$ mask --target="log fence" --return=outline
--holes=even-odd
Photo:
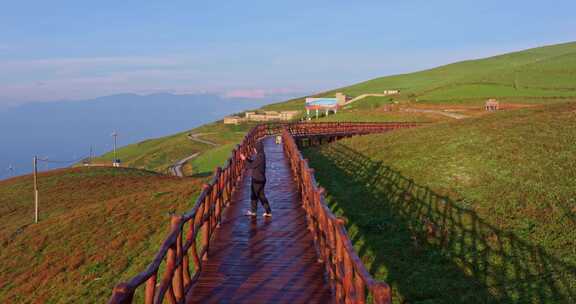
[[[260,124],[251,129],[240,144],[234,149],[224,168],[217,167],[210,183],[204,185],[201,193],[190,211],[182,215],[172,215],[170,221],[170,231],[153,260],[146,269],[126,282],[119,283],[114,288],[108,304],[121,304],[132,303],[137,289],[144,285],[144,304],[162,304],[166,298],[169,303],[184,303],[187,293],[198,279],[202,269],[202,260],[208,259],[211,240],[221,221],[223,211],[229,203],[247,164],[240,159],[240,153],[249,154],[257,141],[269,135],[282,135],[286,155],[290,162],[292,171],[298,185],[308,220],[308,228],[314,235],[319,260],[324,262],[336,303],[365,303],[368,296],[372,297],[374,303],[390,303],[390,289],[387,284],[374,280],[365,268],[355,252],[344,226],[345,221],[334,216],[324,203],[323,189],[317,187],[313,172],[301,155],[295,143],[295,137],[324,135],[347,136],[381,132],[401,128],[418,126],[411,123],[336,123],[325,123]],[[163,273],[159,270],[165,261]]]
[[[303,207],[307,215],[308,228],[313,235],[318,257],[323,263],[334,298],[334,303],[366,303],[370,296],[373,303],[391,303],[391,293],[390,288],[386,283],[377,281],[373,279],[356,253],[345,228],[346,220],[335,216],[327,206],[324,199],[324,189],[317,186],[313,171],[300,153],[293,137],[287,129],[282,132],[284,150],[290,163],[290,166],[299,189]]]
[[[116,285],[109,303],[114,304],[132,303],[136,289],[145,284],[144,299],[145,304],[162,303],[166,297],[170,303],[184,303],[186,293],[198,278],[202,269],[202,260],[208,258],[210,242],[217,227],[220,223],[223,210],[230,201],[232,194],[245,168],[245,162],[240,159],[240,153],[249,154],[256,142],[268,134],[267,126],[263,125],[257,125],[247,134],[240,145],[234,149],[224,169],[218,167],[215,171],[211,182],[205,185],[192,210],[182,216],[172,215],[171,220],[171,230],[152,262],[145,271],[140,273],[128,281]],[[163,275],[158,283],[160,265],[166,261]],[[190,225],[185,234],[184,225]],[[195,271],[193,275],[190,271],[190,265]]]
[[[335,136],[340,134],[343,135],[360,135],[364,134],[385,132],[401,128],[407,128],[421,126],[421,123],[397,122],[342,122],[320,123],[315,122],[313,123],[302,123],[288,124],[284,126],[293,137],[303,137],[312,135],[317,136],[326,135]]]

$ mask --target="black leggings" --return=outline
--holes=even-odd
[[[256,213],[257,209],[257,202],[259,199],[267,213],[271,213],[271,209],[267,198],[266,197],[264,192],[265,182],[252,182],[251,187],[251,211],[255,213]]]

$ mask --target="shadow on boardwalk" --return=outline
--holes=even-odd
[[[316,169],[317,179],[327,190],[332,208],[349,219],[349,228],[354,244],[363,260],[377,278],[386,280],[393,286],[395,302],[458,303],[575,303],[576,266],[564,263],[546,253],[543,249],[521,240],[514,235],[498,229],[479,218],[475,212],[462,208],[446,197],[437,194],[428,188],[417,184],[389,167],[339,143],[305,150],[305,155],[310,158],[310,165]]]

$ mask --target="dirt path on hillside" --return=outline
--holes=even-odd
[[[200,138],[200,136],[205,135],[212,134],[214,133],[198,133],[194,134],[188,134],[187,136],[190,140],[214,146],[218,146],[219,144],[216,143],[205,139]]]
[[[470,116],[468,116],[461,114],[450,112],[438,110],[422,109],[408,108],[404,108],[399,111],[405,112],[426,113],[436,114],[441,115],[455,119],[459,120],[460,119],[468,118]]]
[[[200,155],[200,152],[197,152],[189,156],[178,161],[168,168],[170,175],[180,177],[184,177],[182,169],[185,164],[189,161],[195,158]],[[190,140],[209,145],[214,146],[219,146],[219,144],[205,139],[200,138],[200,136],[211,134],[214,133],[202,133],[190,134],[190,133],[186,135]]]
[[[201,152],[197,152],[185,158],[180,160],[173,165],[169,167],[169,171],[171,175],[179,177],[184,177],[182,170],[182,168],[186,162],[197,157],[200,153]]]

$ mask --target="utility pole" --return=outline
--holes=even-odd
[[[113,166],[116,167],[117,165],[117,156],[116,151],[117,141],[117,137],[118,135],[116,131],[115,130],[112,134],[113,138],[114,136],[113,153],[113,158],[114,156],[113,162]]]
[[[39,215],[39,196],[37,178],[37,165],[38,157],[34,155],[33,162],[33,170],[34,186],[34,190],[35,210],[35,223],[38,223]]]

